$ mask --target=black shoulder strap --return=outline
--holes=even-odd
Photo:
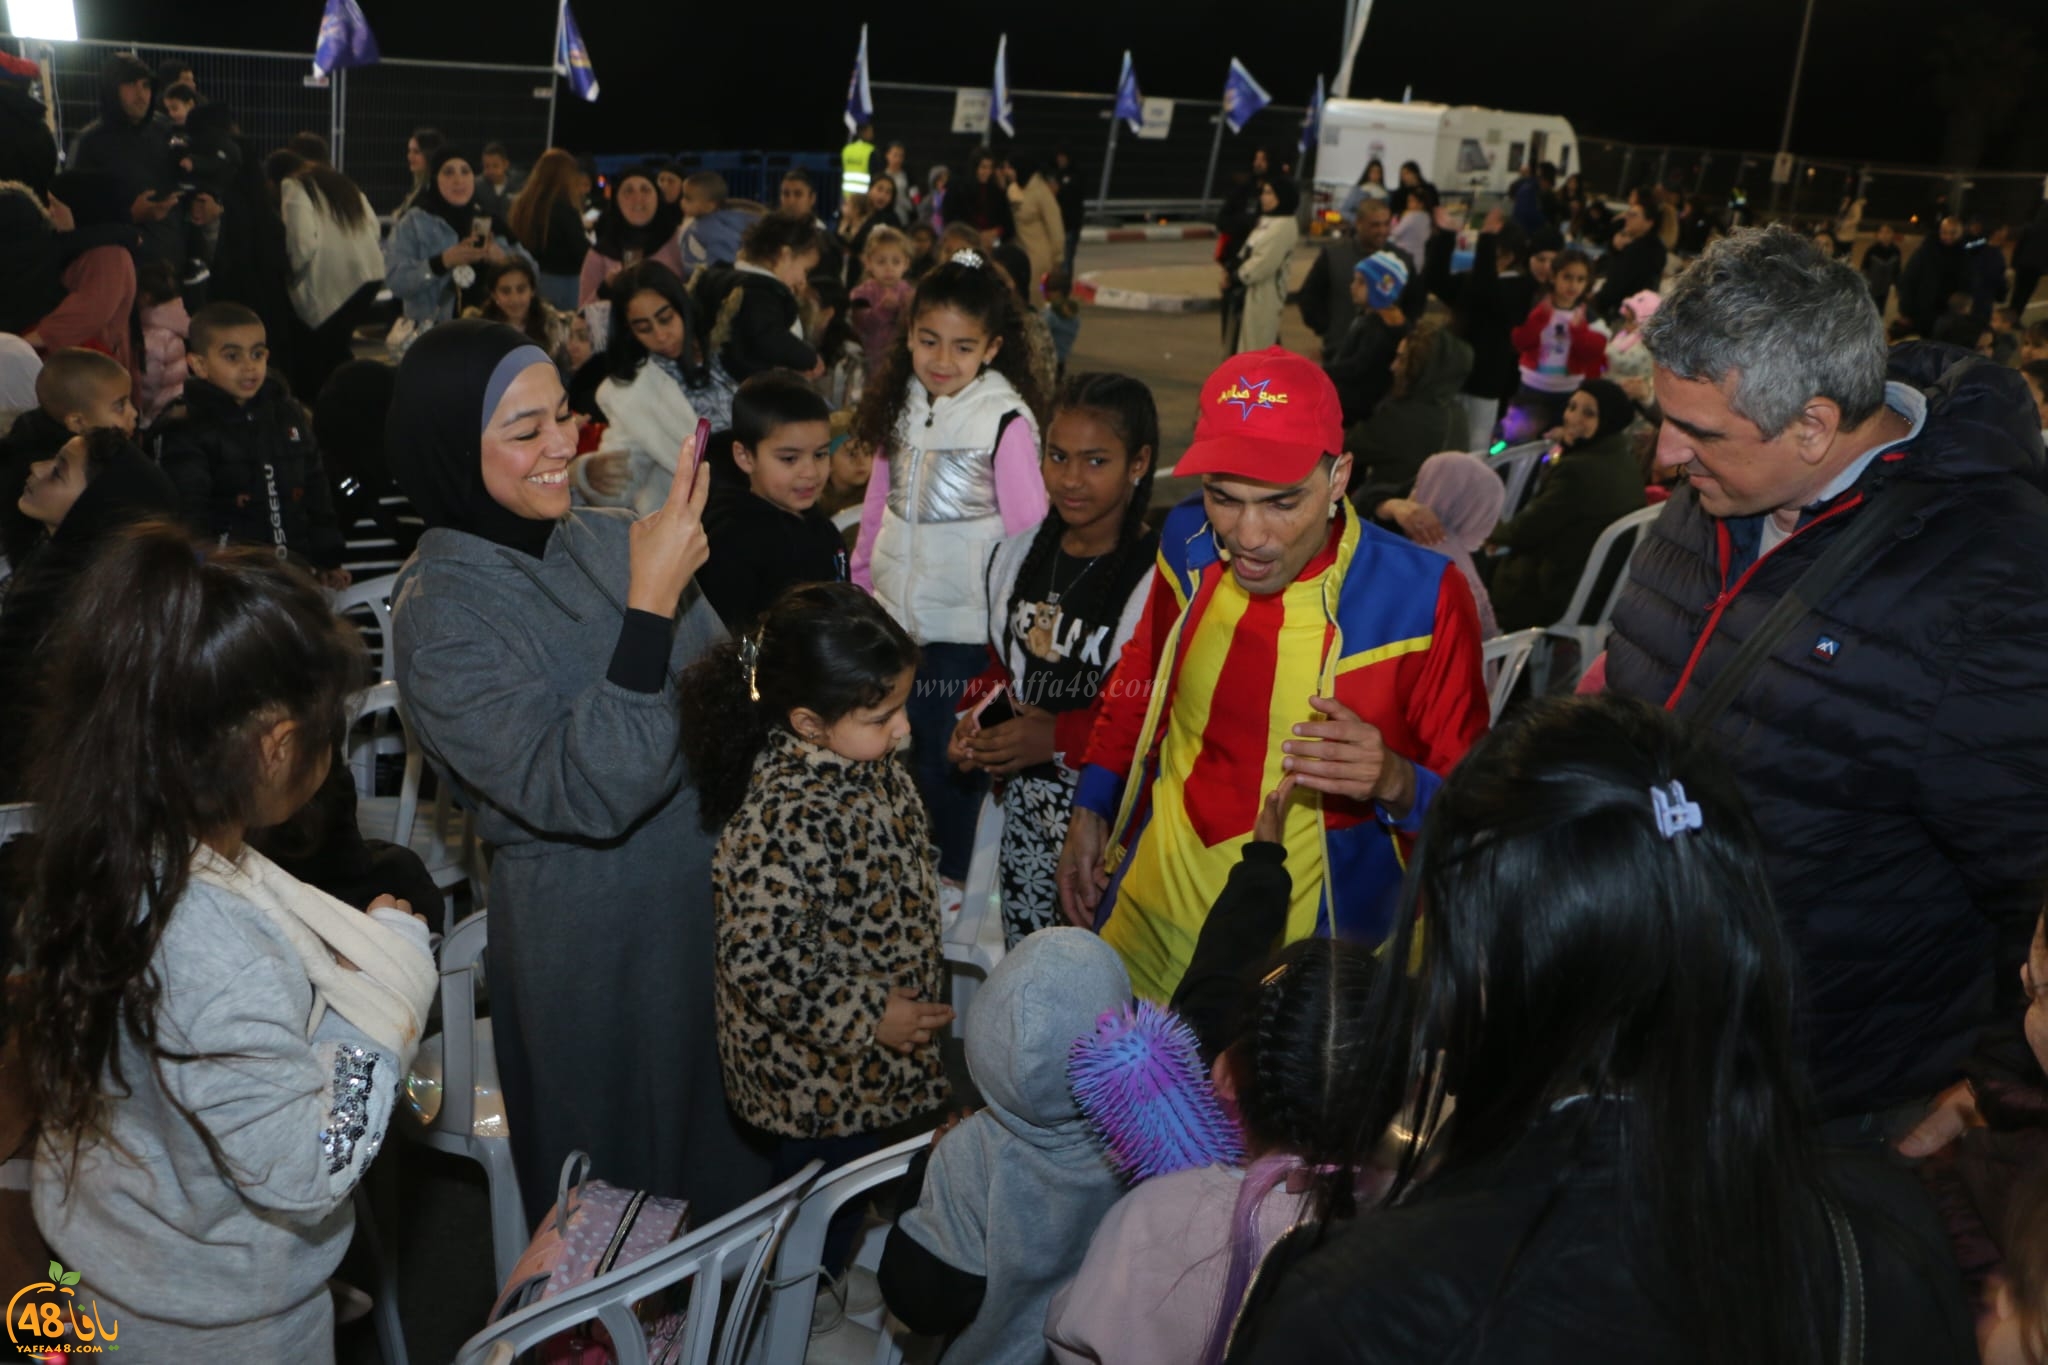
[[[991,449],[990,457],[992,462],[1012,422],[1018,419],[1022,414],[1020,410],[1012,409],[1004,413],[999,419],[996,437]]]
[[[1723,670],[1698,695],[1698,704],[1680,712],[1702,726],[1711,725],[1739,694],[1755,672],[1801,621],[1900,527],[1939,494],[1940,486],[1924,482],[1899,482],[1882,490],[1777,602]]]
[[[1822,1200],[1841,1277],[1841,1301],[1838,1330],[1838,1365],[1863,1365],[1867,1327],[1865,1286],[1860,1253],[1853,1231],[1843,1210],[1831,1194],[1823,1192]]]

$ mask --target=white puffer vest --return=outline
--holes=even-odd
[[[958,394],[932,401],[916,381],[890,450],[888,497],[869,563],[875,598],[920,642],[982,642],[988,637],[987,609],[981,586],[991,547],[1005,535],[997,503],[993,459],[1005,414],[1013,413],[1037,435],[1036,423],[1020,396],[1001,373],[989,369]]]

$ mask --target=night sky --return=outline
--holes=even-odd
[[[1352,93],[1397,99],[1412,84],[1415,98],[1564,114],[1584,136],[1766,149],[1775,147],[1802,13],[1799,0],[1574,0],[1568,4],[1464,0],[1377,0]],[[817,0],[697,3],[579,0],[576,13],[605,93],[595,108],[564,99],[558,141],[584,153],[634,149],[650,142],[714,148],[831,148],[841,137],[838,115],[864,9]],[[1297,0],[1277,5],[1034,0],[1014,7],[893,3],[868,10],[875,78],[980,86],[988,81],[998,31],[1009,31],[1011,81],[1020,88],[1109,89],[1123,46],[1133,47],[1146,94],[1213,99],[1229,56],[1238,55],[1280,102],[1303,103],[1316,73],[1336,68],[1343,0]],[[1990,120],[1987,157],[1994,165],[2048,165],[2048,85],[2032,52],[2048,48],[2048,8],[2015,0],[1953,0],[1937,8],[1908,0],[1819,0],[1793,145],[1802,154],[1930,163],[1941,157],[1945,119],[1931,54],[1965,27],[2005,65],[2004,82],[2020,93]],[[463,5],[444,0],[360,0],[387,56],[546,62],[555,14],[549,0]],[[156,0],[78,0],[84,37],[309,50],[320,18],[319,0],[168,5]]]

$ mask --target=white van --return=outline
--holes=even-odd
[[[1333,99],[1324,106],[1314,172],[1314,207],[1319,215],[1326,210],[1347,214],[1356,201],[1356,187],[1371,160],[1380,159],[1390,188],[1398,183],[1400,165],[1412,159],[1445,199],[1465,199],[1473,208],[1483,208],[1502,196],[1527,165],[1549,161],[1557,165],[1560,181],[1577,167],[1577,139],[1570,123],[1560,116],[1506,112],[1471,106]]]

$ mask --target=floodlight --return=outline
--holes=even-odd
[[[78,35],[74,0],[6,0],[10,34],[18,38],[51,41],[77,41]]]

